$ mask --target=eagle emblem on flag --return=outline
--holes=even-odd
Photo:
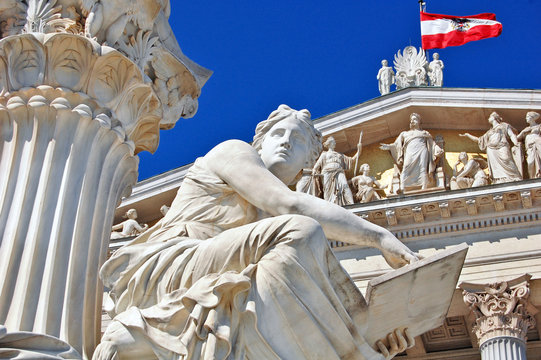
[[[468,31],[471,27],[471,20],[470,20],[466,18],[457,18],[453,19],[448,19],[452,24],[453,30],[458,30],[456,31],[464,32]]]

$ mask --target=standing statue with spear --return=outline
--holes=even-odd
[[[354,172],[356,173],[358,165],[358,159],[362,151],[362,131],[357,146],[357,151],[353,157],[350,157],[335,151],[336,141],[332,136],[327,139],[324,144],[327,150],[323,151],[315,165],[313,171],[313,175],[320,175],[322,179],[323,198],[328,201],[340,205],[354,204],[353,195],[349,187],[345,172],[354,166]]]

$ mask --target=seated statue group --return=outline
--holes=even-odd
[[[488,119],[491,128],[484,134],[478,137],[465,132],[458,135],[477,143],[479,150],[485,152],[484,156],[478,155],[470,158],[466,152],[461,152],[453,168],[453,174],[447,187],[443,170],[444,152],[442,141],[433,138],[429,132],[421,128],[421,116],[415,112],[410,115],[410,129],[400,133],[393,143],[379,145],[381,149],[389,152],[394,162],[393,183],[383,186],[370,175],[370,165],[364,162],[359,168],[360,175],[356,174],[362,147],[360,140],[355,155],[351,157],[335,151],[336,142],[331,135],[325,143],[326,149],[322,153],[313,169],[305,169],[297,187],[297,191],[306,192],[339,205],[349,205],[356,202],[363,203],[381,199],[386,196],[385,191],[391,185],[390,194],[410,193],[416,191],[442,190],[448,187],[453,190],[517,181],[525,179],[522,169],[525,160],[529,178],[541,178],[541,125],[537,123],[540,117],[539,113],[531,111],[526,114],[527,127],[519,133],[496,112],[491,113]],[[346,176],[346,171],[353,168],[354,175],[349,181]]]

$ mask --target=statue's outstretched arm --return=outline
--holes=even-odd
[[[307,194],[292,191],[266,168],[255,149],[246,143],[236,140],[231,140],[218,145],[205,156],[208,167],[218,176],[249,202],[260,209],[273,216],[288,214],[296,214],[308,216],[319,222],[328,238],[336,239],[354,244],[370,246],[380,249],[388,263],[395,268],[417,260],[417,256],[388,231],[353,214],[344,208]]]

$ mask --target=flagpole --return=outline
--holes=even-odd
[[[419,5],[420,9],[420,12],[426,12],[426,2],[423,0],[418,0]],[[426,53],[427,60],[429,60],[429,55],[428,50],[425,50],[425,55]]]

